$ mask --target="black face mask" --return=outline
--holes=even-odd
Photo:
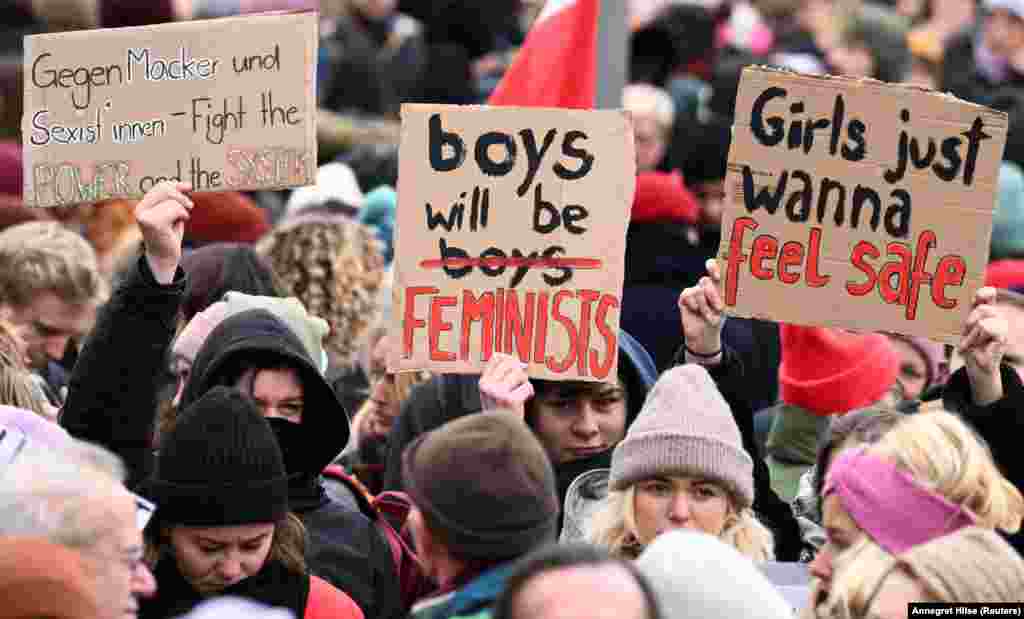
[[[281,418],[266,418],[276,437],[283,454],[286,471],[289,476],[294,476],[298,474],[320,472],[315,470],[317,466],[315,450],[311,450],[311,446],[316,445],[309,435],[307,428],[301,424],[288,421]]]

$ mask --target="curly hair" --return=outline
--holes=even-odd
[[[350,220],[318,218],[301,220],[277,228],[258,243],[257,250],[268,262],[284,294],[299,298],[310,313],[326,320],[331,325],[331,331],[325,341],[325,348],[341,362],[350,363],[365,331],[374,323],[379,309],[378,291],[382,283],[384,262],[380,243],[370,229]]]

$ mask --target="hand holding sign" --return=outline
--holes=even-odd
[[[525,402],[534,396],[534,391],[526,371],[526,365],[511,355],[498,353],[490,359],[479,381],[479,387],[483,411],[508,410],[515,412],[525,419]]]
[[[157,281],[162,284],[169,284],[173,279],[181,258],[185,223],[189,218],[193,203],[183,192],[191,191],[191,187],[185,183],[163,182],[149,191],[135,209],[135,216],[142,233],[147,261]]]
[[[1009,325],[1004,313],[995,305],[997,292],[995,288],[985,287],[978,290],[975,296],[973,308],[964,324],[963,331],[964,338],[958,346],[958,351],[964,360],[971,383],[975,403],[981,405],[989,404],[1001,398],[1003,394],[1000,367],[1006,349]]]
[[[696,286],[685,289],[679,296],[678,303],[680,309],[685,345],[688,351],[695,355],[713,357],[723,350],[721,335],[725,320],[725,306],[720,293],[721,275],[717,262],[712,259],[706,262],[708,276],[702,277]]]

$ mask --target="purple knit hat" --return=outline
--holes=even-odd
[[[889,461],[868,453],[866,446],[842,452],[831,465],[822,495],[837,494],[843,506],[860,528],[884,549],[893,554],[899,554],[911,548],[975,524],[975,518],[966,508],[921,485],[908,473]]]

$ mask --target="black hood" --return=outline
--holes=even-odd
[[[289,474],[318,475],[342,450],[349,441],[349,419],[344,408],[298,338],[287,325],[267,310],[255,309],[242,312],[226,319],[211,332],[196,357],[180,403],[182,411],[215,385],[233,386],[244,369],[255,366],[275,365],[283,361],[299,372],[304,388],[304,409],[301,425],[289,424],[289,431],[294,426],[298,431],[280,432],[284,422],[273,425],[285,457],[285,464]]]

